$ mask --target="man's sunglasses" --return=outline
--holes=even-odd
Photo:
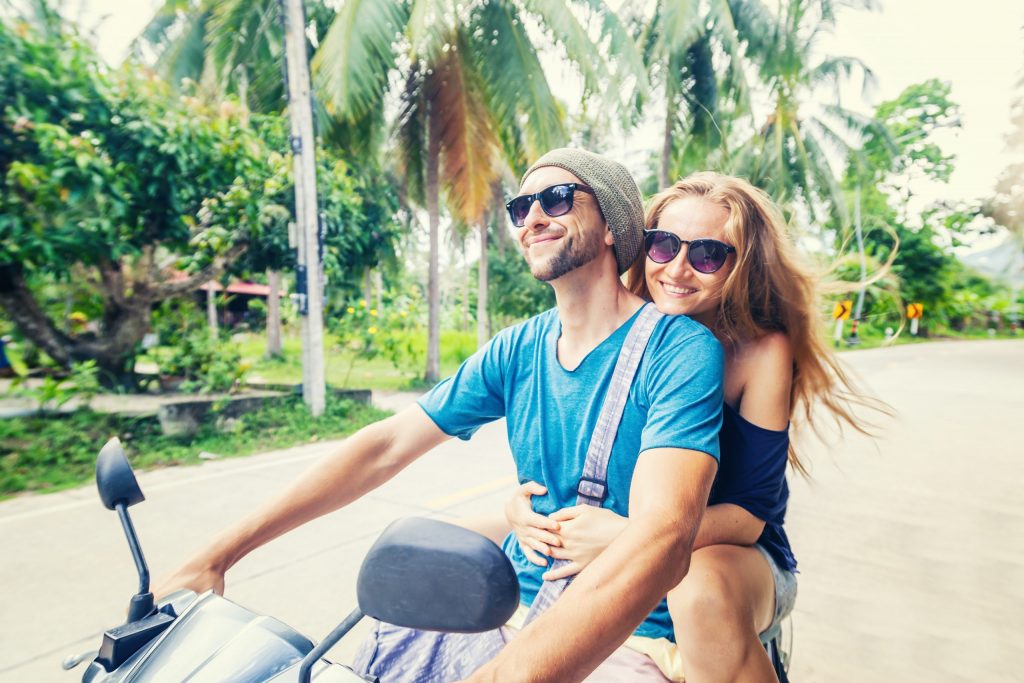
[[[596,196],[595,192],[591,188],[575,183],[565,183],[549,186],[536,193],[517,196],[505,204],[514,227],[523,227],[534,200],[538,201],[544,213],[550,217],[558,217],[569,213],[573,207],[575,191],[580,191]]]
[[[679,253],[683,244],[688,245],[687,258],[691,266],[697,271],[704,274],[714,273],[724,266],[729,253],[737,251],[735,248],[713,239],[705,238],[694,240],[682,240],[674,234],[667,231],[654,229],[644,231],[645,239],[645,251],[648,257],[656,263],[663,264],[671,262]]]

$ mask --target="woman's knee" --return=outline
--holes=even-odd
[[[688,630],[692,628],[706,628],[713,623],[741,625],[753,620],[752,604],[747,595],[742,577],[738,575],[736,562],[731,561],[729,550],[719,551],[716,546],[696,550],[692,556],[689,570],[686,576],[668,595],[668,604],[671,616],[678,627],[682,626]]]

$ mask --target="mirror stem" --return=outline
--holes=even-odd
[[[130,518],[124,503],[120,502],[116,504],[116,508],[129,544],[139,577],[139,595],[149,593],[150,576],[148,568],[142,552],[141,546]]]
[[[310,683],[312,666],[322,657],[363,618],[364,614],[357,608],[304,657],[300,665],[298,675],[298,683]]]

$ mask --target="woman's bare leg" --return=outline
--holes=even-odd
[[[674,622],[677,642],[682,657],[687,683],[765,683],[777,681],[769,657],[759,641],[759,633],[770,625],[774,613],[775,591],[771,570],[765,558],[757,548],[729,545],[714,545],[698,549],[693,553],[689,570],[685,578],[667,597],[669,610]]]
[[[458,518],[444,517],[444,521],[472,530],[488,538],[501,547],[505,538],[511,531],[511,526],[502,512],[496,512],[491,514],[465,518]]]

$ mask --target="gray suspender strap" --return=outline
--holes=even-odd
[[[607,467],[612,447],[635,374],[656,323],[663,316],[653,304],[648,304],[641,310],[628,333],[619,354],[609,387],[590,442],[578,488],[577,505],[588,505],[600,507],[607,493]],[[554,603],[572,579],[567,578],[543,583],[529,610],[524,626],[530,622]],[[566,560],[555,560],[549,569],[553,570],[568,564]]]

